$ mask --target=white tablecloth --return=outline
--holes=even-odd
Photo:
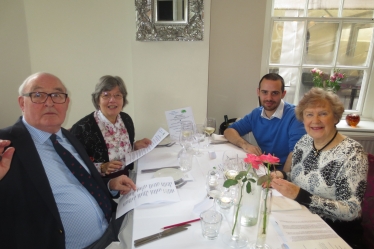
[[[203,155],[199,157],[194,157],[191,173],[194,180],[181,187],[178,191],[181,201],[176,203],[162,205],[149,207],[141,207],[129,212],[124,222],[122,231],[119,236],[121,243],[114,243],[107,248],[113,249],[120,248],[134,248],[134,240],[160,232],[162,227],[198,218],[198,214],[193,213],[194,206],[206,198],[205,181],[205,177],[208,171],[221,163],[223,152],[227,150],[236,150],[241,154],[244,159],[245,153],[232,144],[219,144],[212,146],[216,154],[216,159],[210,159],[208,155],[208,151],[204,151]],[[228,248],[219,237],[215,240],[207,240],[202,236],[200,222],[193,222],[188,230],[144,245],[138,248],[144,249],[191,248],[197,249],[214,248]],[[136,168],[136,180],[137,182],[149,179],[153,177],[153,173],[139,173],[143,169],[154,168],[178,165],[177,159],[177,155],[181,148],[178,144],[171,147],[156,148],[148,154],[139,159]],[[268,229],[267,243],[274,249],[280,249],[283,242],[276,231],[274,226],[270,225]],[[241,232],[247,237],[250,242],[254,242],[257,234],[257,226],[245,227],[241,226]],[[310,212],[305,208],[300,210],[282,211],[285,215],[292,215],[297,213]],[[229,230],[228,223],[223,219],[220,235]]]

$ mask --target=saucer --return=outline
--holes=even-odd
[[[164,177],[172,177],[175,182],[178,181],[180,181],[183,177],[183,172],[178,169],[170,168],[163,168],[165,169],[161,169],[155,172],[154,175],[155,178]]]

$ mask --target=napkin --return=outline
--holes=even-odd
[[[194,179],[191,173],[192,172],[184,172],[183,175],[183,180],[186,181],[194,181]]]
[[[218,141],[229,141],[223,136],[225,135],[221,135],[213,134],[212,135],[213,140]]]

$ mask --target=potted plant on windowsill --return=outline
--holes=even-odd
[[[339,69],[335,69],[333,75],[330,76],[326,74],[321,70],[317,68],[311,69],[311,73],[313,77],[313,82],[315,87],[323,88],[324,89],[328,91],[331,91],[335,93],[340,90],[340,85],[345,77],[345,74],[341,73],[340,73]]]

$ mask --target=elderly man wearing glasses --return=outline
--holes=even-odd
[[[98,170],[104,178],[112,178],[124,174],[129,175],[128,170],[133,169],[133,163],[126,162],[126,154],[134,150],[144,148],[151,144],[151,140],[145,138],[134,143],[135,131],[133,122],[130,116],[126,113],[122,112],[122,110],[128,102],[127,99],[127,91],[123,81],[120,77],[107,75],[102,77],[96,85],[95,90],[92,94],[92,101],[96,111],[84,117],[75,124],[73,126],[70,131],[75,135],[85,148],[88,154]]]
[[[123,218],[115,219],[116,204],[112,199],[119,191],[122,195],[136,189],[135,184],[128,177],[123,175],[112,179],[102,179],[79,141],[71,133],[60,127],[65,119],[67,109],[70,101],[65,87],[59,78],[47,73],[36,73],[27,78],[20,87],[18,101],[23,115],[13,126],[0,130],[0,220],[1,248],[53,248],[57,249],[72,248],[88,248],[93,249],[104,248],[113,241],[118,240],[118,232]]]

